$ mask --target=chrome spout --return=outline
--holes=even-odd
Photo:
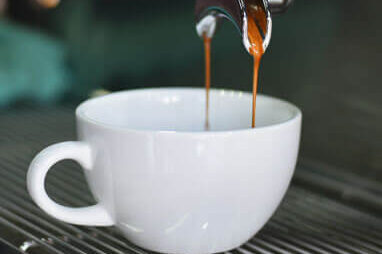
[[[250,43],[248,37],[248,20],[247,9],[255,5],[263,9],[265,20],[261,21],[266,24],[265,31],[258,25],[260,31],[263,37],[263,47],[265,51],[268,46],[271,38],[272,24],[271,13],[280,13],[286,10],[293,0],[197,0],[195,8],[196,22],[196,29],[199,36],[201,37],[205,35],[212,38],[216,30],[217,25],[222,18],[227,19],[232,22],[242,36],[242,41],[247,51],[249,52]]]

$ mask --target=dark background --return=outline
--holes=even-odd
[[[5,3],[0,20],[0,106],[5,110],[24,106],[51,107],[61,104],[76,104],[90,95],[96,89],[106,89],[112,91],[142,87],[165,86],[203,86],[203,50],[201,40],[196,36],[193,12],[194,1],[164,0],[63,0],[56,9],[43,9],[32,0],[0,0]],[[260,76],[260,92],[292,101],[303,110],[304,118],[301,152],[301,159],[308,161],[317,161],[334,166],[332,170],[347,170],[382,181],[382,70],[380,61],[382,49],[382,1],[370,0],[359,1],[351,0],[297,0],[288,12],[273,19],[274,24],[271,43],[263,59]],[[213,41],[212,58],[212,86],[247,90],[251,90],[252,60],[243,48],[239,35],[231,23],[225,22],[220,28]]]

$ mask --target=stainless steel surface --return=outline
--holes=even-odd
[[[303,161],[298,168],[294,181],[282,205],[260,233],[244,245],[229,253],[236,254],[265,253],[382,253],[382,221],[381,196],[382,184],[363,179],[358,176],[339,173],[327,166]],[[80,227],[60,222],[44,214],[30,199],[25,186],[25,176],[28,165],[33,156],[46,145],[62,141],[75,139],[74,107],[65,107],[47,110],[21,109],[0,113],[0,253],[62,253],[66,254],[77,253],[136,253],[143,254],[148,252],[129,243],[113,228]],[[67,205],[78,206],[88,205],[94,202],[85,182],[82,174],[74,163],[64,162],[55,166],[53,172],[49,174],[46,186],[50,195],[59,202]]]
[[[230,20],[240,32],[244,46],[249,53],[250,51],[250,42],[248,36],[247,20],[250,18],[247,14],[247,8],[256,7],[262,8],[265,14],[264,21],[260,22],[266,24],[266,28],[264,31],[258,22],[255,22],[263,38],[263,44],[264,52],[267,48],[270,41],[272,30],[272,21],[267,0],[196,0],[195,12],[196,20],[196,29],[199,36],[202,37],[205,33],[208,37],[212,38],[215,32],[218,22],[223,18]]]
[[[251,5],[256,6],[260,6],[264,11],[266,20],[263,22],[267,24],[265,31],[256,21],[257,26],[263,37],[263,48],[266,50],[270,42],[272,30],[272,24],[271,13],[274,14],[281,13],[287,10],[293,0],[196,0],[195,12],[197,25],[195,26],[200,37],[204,34],[210,37],[214,35],[218,22],[223,18],[230,20],[235,26],[241,34],[243,43],[247,51],[249,52],[250,43],[248,38],[247,19],[248,21],[247,8],[251,8]]]

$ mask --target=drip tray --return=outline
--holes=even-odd
[[[292,184],[282,204],[272,218],[260,232],[246,244],[230,252],[238,254],[269,253],[382,253],[382,184],[332,169],[325,165],[303,161],[298,168]],[[0,253],[36,253],[40,254],[51,253],[69,254],[74,253],[119,253],[148,253],[125,240],[114,228],[80,227],[60,222],[44,214],[31,200],[26,190],[25,180],[28,164],[36,153],[48,145],[62,141],[75,140],[74,107],[61,107],[50,109],[19,109],[2,113],[0,117]],[[83,174],[76,164],[67,161],[55,166],[56,170],[49,174],[46,187],[51,195],[64,204],[78,207],[95,203],[84,180]]]

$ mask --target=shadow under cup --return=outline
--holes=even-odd
[[[178,88],[162,89],[141,89],[124,92],[115,93],[110,95],[88,101],[79,107],[78,112],[84,117],[99,124],[120,128],[124,128],[132,130],[159,131],[196,132],[200,132],[205,131],[206,111],[206,95],[204,89]],[[251,128],[252,112],[252,94],[244,92],[228,90],[219,90],[211,89],[210,94],[209,119],[210,131],[225,131],[247,129]],[[267,96],[262,95],[258,95],[257,99],[256,122],[256,127],[258,128],[281,124],[299,116],[301,113],[296,107],[287,102]]]

